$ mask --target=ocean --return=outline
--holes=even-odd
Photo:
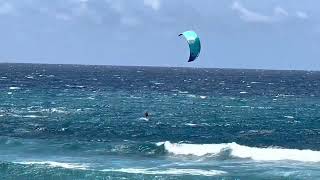
[[[268,179],[320,179],[320,72],[312,71],[291,71],[224,69],[101,66],[24,64],[0,64],[0,179],[153,179],[157,180],[166,179],[200,180],[211,179],[235,180]],[[144,112],[149,112],[149,118],[144,118]]]

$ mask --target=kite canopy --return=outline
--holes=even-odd
[[[189,62],[193,61],[199,56],[201,48],[200,40],[196,33],[193,31],[186,31],[181,34],[179,34],[179,36],[183,35],[187,41],[189,45],[190,51],[190,56],[188,62]]]

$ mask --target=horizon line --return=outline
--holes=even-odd
[[[176,66],[156,65],[122,65],[102,64],[84,64],[60,63],[44,63],[26,62],[0,62],[0,66],[2,64],[21,64],[40,65],[64,65],[83,66],[99,66],[118,67],[137,67],[156,68],[177,68],[196,69],[212,69],[231,70],[247,70],[266,71],[298,71],[315,72],[319,72],[320,70],[315,70],[295,69],[278,69],[258,68],[237,68],[217,67],[201,67],[197,66],[193,67],[185,66]]]

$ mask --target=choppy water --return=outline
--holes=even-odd
[[[320,72],[212,69],[134,67],[17,64],[0,64],[0,179],[7,179],[320,179]],[[150,120],[142,118],[146,110],[150,113]]]

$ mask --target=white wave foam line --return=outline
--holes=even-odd
[[[178,90],[178,93],[183,94],[188,94],[190,92],[186,91],[182,91]]]
[[[10,90],[18,90],[22,88],[19,87],[9,87]]]
[[[286,117],[284,118],[293,119],[294,117],[295,116],[290,116],[288,115],[283,117]]]
[[[184,175],[203,176],[215,176],[225,174],[227,173],[224,171],[215,170],[211,170],[191,169],[178,169],[174,168],[166,169],[152,169],[132,168],[122,168],[120,169],[105,169],[101,171],[106,172],[119,172],[133,174],[138,174],[157,175]]]
[[[144,117],[140,117],[139,120],[149,121],[149,119]]]
[[[30,118],[45,118],[49,116],[45,116],[31,115],[25,115],[21,117]]]
[[[34,79],[34,76],[28,75],[24,77],[28,78],[26,79]]]
[[[191,127],[197,126],[197,124],[189,123],[184,124],[187,126],[193,126]]]
[[[235,143],[213,144],[187,144],[171,143],[167,141],[161,143],[157,143],[157,146],[164,145],[166,151],[173,154],[178,155],[191,155],[198,156],[211,155],[215,155],[226,150],[231,150],[230,155],[234,157],[243,158],[248,158],[259,161],[276,161],[287,160],[307,162],[320,162],[320,151],[319,151],[292,149],[267,148],[250,147],[241,145]]]
[[[51,110],[51,112],[61,113],[65,113],[68,111],[62,110],[65,108],[62,107],[60,108],[53,108],[49,109]]]
[[[57,113],[66,113],[69,111],[65,111],[65,107],[57,107],[57,108],[43,109],[40,110],[40,112]]]
[[[191,94],[187,94],[187,97],[194,98],[196,98],[196,95]]]
[[[27,165],[47,165],[51,167],[60,167],[68,169],[76,169],[85,170],[89,167],[88,166],[84,164],[74,163],[66,163],[51,161],[25,161],[21,162],[15,162],[15,163]]]

